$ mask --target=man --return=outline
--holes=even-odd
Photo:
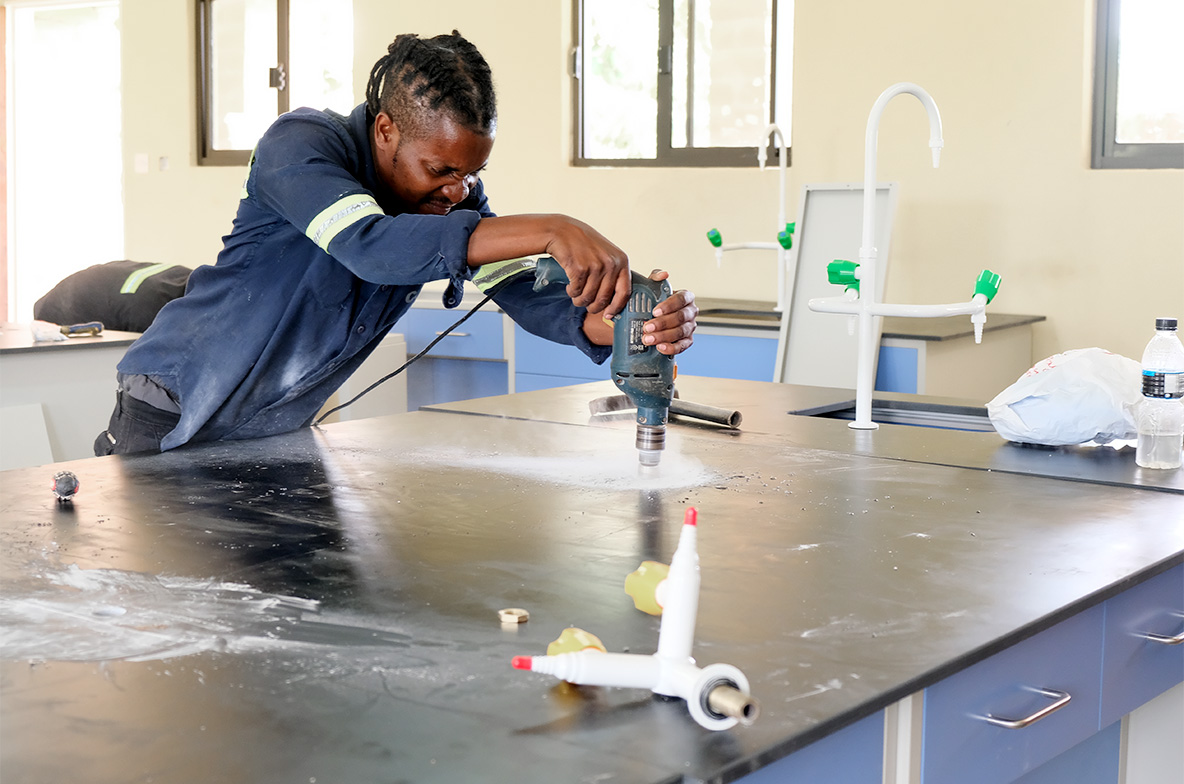
[[[96,455],[165,450],[190,442],[261,437],[307,426],[325,401],[362,362],[409,307],[426,281],[448,279],[444,305],[455,308],[475,267],[541,253],[555,257],[572,281],[565,291],[553,285],[536,295],[528,278],[514,279],[493,298],[523,328],[554,341],[575,345],[597,363],[611,354],[612,328],[604,319],[625,309],[631,283],[626,254],[588,225],[563,215],[494,216],[478,176],[488,161],[496,131],[496,108],[490,68],[476,48],[456,31],[429,39],[400,34],[372,70],[364,102],[347,117],[303,108],[280,117],[260,140],[253,155],[234,224],[215,265],[193,271],[185,296],[166,305],[119,365],[117,401],[109,427],[95,440]],[[680,291],[655,308],[646,339],[668,355],[690,347],[697,313],[692,293]]]

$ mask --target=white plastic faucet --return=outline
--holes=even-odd
[[[865,163],[863,197],[862,234],[859,265],[854,271],[854,277],[858,282],[858,298],[842,297],[817,298],[809,301],[810,309],[819,312],[853,314],[858,317],[857,342],[856,418],[848,426],[857,429],[875,429],[879,427],[871,418],[874,377],[873,368],[877,347],[874,332],[874,316],[916,317],[927,318],[970,314],[974,325],[976,343],[981,342],[982,327],[985,322],[985,309],[998,287],[999,276],[986,270],[980,275],[974,296],[968,302],[937,305],[897,305],[876,303],[877,250],[874,246],[876,213],[875,205],[878,128],[884,108],[891,99],[903,93],[914,95],[920,100],[928,115],[933,166],[938,168],[943,144],[941,119],[936,103],[924,89],[912,83],[903,82],[891,86],[878,97],[869,115],[865,140]]]
[[[771,123],[762,135],[761,142],[758,146],[757,155],[759,168],[762,172],[766,169],[767,159],[766,139],[779,144],[779,202],[778,225],[783,226],[786,221],[786,182],[788,155],[787,144],[784,136],[778,125]]]
[[[671,562],[668,575],[655,592],[663,606],[657,652],[651,655],[610,653],[599,650],[585,650],[545,656],[517,656],[511,661],[514,668],[552,675],[577,684],[649,689],[657,694],[685,699],[691,715],[700,725],[710,730],[728,729],[737,723],[752,724],[759,710],[756,700],[751,697],[747,678],[735,666],[718,663],[699,669],[691,655],[697,614],[700,579],[697,546],[697,511],[691,506],[687,511],[677,547]]]
[[[786,228],[786,186],[788,151],[785,136],[777,124],[771,123],[766,128],[757,145],[757,158],[760,170],[764,171],[767,166],[767,146],[770,141],[779,145],[779,193],[778,224],[779,230]],[[778,294],[776,310],[782,313],[785,309],[784,300],[788,250],[781,242],[741,242],[743,243],[721,244],[715,247],[717,266],[722,266],[723,254],[728,251],[741,250],[775,250],[777,254],[778,280]],[[713,243],[719,241],[717,236]]]

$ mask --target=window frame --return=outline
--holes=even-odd
[[[1097,0],[1091,163],[1092,169],[1137,169],[1184,168],[1184,143],[1121,143],[1116,140],[1118,77],[1118,61],[1120,42],[1120,0]]]
[[[673,55],[674,25],[674,0],[659,0],[659,19],[658,52],[654,54],[657,73],[656,153],[654,158],[592,158],[584,156],[584,114],[582,80],[584,60],[583,25],[585,0],[573,0],[573,40],[570,65],[573,111],[573,134],[572,165],[578,167],[755,167],[759,165],[754,151],[755,147],[720,147],[672,148],[673,96],[674,84],[671,64]],[[777,52],[779,0],[772,0],[771,21],[772,27],[769,84],[769,123],[777,116]],[[770,165],[780,165],[780,145],[770,140],[765,152]],[[688,69],[688,86],[693,85],[693,63]],[[792,164],[792,150],[786,145],[787,165]],[[688,125],[694,112],[688,109]]]
[[[212,5],[217,0],[196,0],[197,46],[197,163],[201,166],[248,166],[253,151],[249,149],[217,149],[213,147],[212,123],[213,119],[212,91],[213,77],[210,72],[212,49]],[[277,94],[277,117],[289,110],[288,76],[289,72],[289,0],[275,0],[277,20],[277,63],[272,72],[278,79],[279,84],[272,84]]]

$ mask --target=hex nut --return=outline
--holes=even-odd
[[[504,624],[521,624],[529,621],[529,612],[521,608],[508,608],[497,611],[500,621]]]

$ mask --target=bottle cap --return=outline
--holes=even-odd
[[[1177,330],[1177,318],[1156,318],[1156,330],[1166,330],[1173,331]]]

